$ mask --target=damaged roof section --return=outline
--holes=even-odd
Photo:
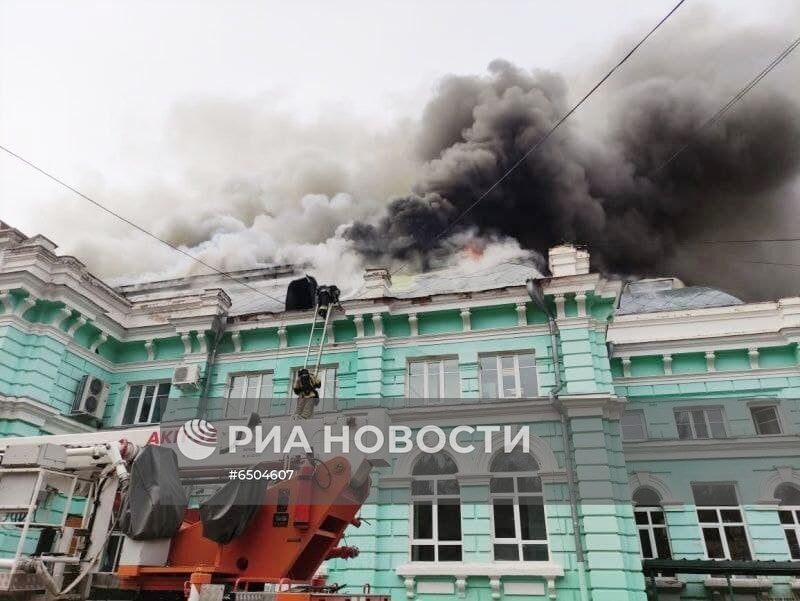
[[[622,293],[616,315],[629,315],[731,306],[744,304],[743,301],[725,292],[713,288],[696,286],[685,287],[681,281],[674,278],[662,278],[628,283]]]

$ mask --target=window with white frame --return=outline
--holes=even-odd
[[[98,572],[105,573],[116,572],[118,568],[122,547],[125,537],[121,532],[114,531],[109,535],[100,564]]]
[[[634,514],[639,540],[642,559],[671,559],[671,553],[665,516],[661,503],[661,498],[656,492],[649,488],[641,487],[633,494]]]
[[[444,452],[432,454],[422,454],[412,469],[412,521],[411,560],[423,562],[462,561],[462,544],[460,490],[459,484],[455,476],[458,470],[452,458]]]
[[[738,498],[734,484],[727,483],[692,483],[692,489],[699,523],[707,557],[711,559],[724,559],[748,561],[752,559],[746,526],[741,508],[738,503]]]
[[[414,399],[435,399],[456,398],[460,397],[460,382],[458,360],[454,358],[434,358],[409,361],[408,378],[408,397]]]
[[[775,496],[779,501],[779,519],[786,538],[792,560],[800,560],[800,487],[789,483],[785,483],[778,486],[775,492]]]
[[[681,440],[720,438],[726,438],[726,431],[722,409],[717,407],[710,408],[695,408],[675,411],[675,417],[678,435]]]
[[[758,405],[750,407],[751,414],[757,435],[776,435],[782,433],[781,425],[777,406],[773,405]]]
[[[479,371],[481,395],[484,398],[496,399],[505,398],[530,398],[538,396],[537,376],[533,352],[524,352],[522,353],[506,353],[481,356],[479,360]]]
[[[623,441],[640,441],[648,439],[645,425],[643,412],[639,411],[626,411],[620,420],[620,424]]]
[[[493,538],[493,552],[495,561],[547,561],[549,557],[546,525],[541,481],[538,475],[539,466],[534,458],[520,449],[515,449],[509,453],[501,452],[493,460],[490,467],[492,474],[490,485],[492,508]]]
[[[337,370],[336,366],[321,366],[317,373],[322,384],[318,390],[320,398],[319,404],[315,409],[315,413],[328,412],[336,411],[336,380]],[[289,404],[289,415],[294,414],[296,407],[296,397],[292,389],[296,374],[300,367],[292,369],[290,375],[289,390],[289,394],[292,400]]]
[[[267,371],[235,374],[231,375],[229,381],[227,389],[227,400],[225,412],[225,418],[247,417],[254,412],[260,415],[269,415],[269,400],[273,395],[273,371]]]
[[[130,384],[127,391],[125,409],[121,424],[126,425],[138,424],[159,423],[166,405],[171,386],[170,382],[152,382],[153,383]]]

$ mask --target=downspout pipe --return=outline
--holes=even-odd
[[[585,574],[585,562],[578,515],[577,486],[573,462],[572,433],[568,417],[565,408],[558,398],[563,386],[558,339],[559,333],[557,323],[545,301],[542,285],[546,280],[527,279],[526,284],[526,289],[534,305],[547,316],[555,380],[555,384],[549,391],[550,402],[559,414],[562,433],[564,439],[565,469],[567,477],[568,492],[574,543],[579,575],[580,596],[583,601],[589,600]]]
[[[208,418],[208,395],[211,387],[212,373],[215,364],[219,346],[222,338],[226,330],[227,319],[228,315],[227,312],[222,312],[217,316],[214,333],[214,336],[206,360],[203,383],[200,400],[199,399],[198,417],[204,419]]]

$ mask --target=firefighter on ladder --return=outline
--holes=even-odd
[[[341,308],[339,301],[340,290],[335,286],[320,286],[316,292],[316,302],[315,313],[308,344],[304,366],[297,372],[293,384],[293,391],[297,396],[297,402],[295,417],[299,419],[308,419],[312,417],[316,406],[319,402],[319,390],[321,386],[321,380],[319,376],[319,367],[330,317],[334,306]],[[315,366],[313,372],[308,367],[308,363],[311,347],[316,330],[318,317],[324,320]]]

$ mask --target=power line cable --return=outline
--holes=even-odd
[[[429,248],[445,235],[482,201],[532,154],[544,144],[558,128],[562,124],[579,108],[585,103],[588,98],[608,80],[683,4],[687,0],[679,0],[668,13],[635,44],[622,58],[619,62],[615,65],[567,112],[534,144],[514,163],[487,189],[471,204],[442,230],[425,248]],[[394,275],[406,267],[409,262],[405,262],[398,268],[392,271],[390,275]]]
[[[151,232],[127,218],[119,214],[48,172],[1,144],[0,149],[55,182],[109,214],[151,238],[163,244],[218,274],[239,284],[265,297],[282,304],[282,301],[254,287],[225,271],[218,269],[210,264]]]
[[[696,128],[689,136],[694,137],[701,131],[707,127],[719,121],[724,114],[729,110],[750,91],[794,50],[800,43],[800,37],[798,37],[778,55],[759,73],[751,80],[724,105],[713,115]],[[663,163],[649,174],[652,176],[657,174],[677,158],[681,154],[693,144],[694,140],[690,139]]]

